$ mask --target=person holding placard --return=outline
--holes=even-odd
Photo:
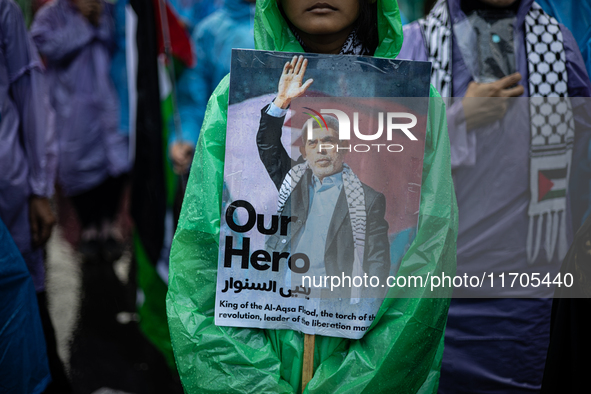
[[[226,392],[260,392],[292,393],[302,391],[302,362],[304,355],[304,334],[290,330],[267,330],[223,327],[214,325],[221,211],[229,90],[229,78],[225,77],[210,99],[196,150],[179,223],[172,247],[167,312],[176,362],[186,393]],[[371,327],[361,340],[316,336],[313,365],[315,373],[303,392],[393,392],[436,392],[442,351],[442,342],[449,300],[421,298],[421,289],[413,292],[414,298],[396,299],[397,289],[389,289],[389,294],[382,304]],[[255,43],[257,49],[284,52],[307,52],[395,58],[402,44],[402,27],[397,3],[393,0],[372,1],[366,0],[327,1],[320,3],[315,0],[263,0],[258,2],[255,20]],[[409,275],[418,270],[424,273],[455,272],[455,241],[457,230],[456,202],[451,179],[449,148],[443,103],[434,100],[429,110],[420,200],[419,228],[415,239],[402,261],[397,275]],[[430,96],[439,97],[431,87]]]

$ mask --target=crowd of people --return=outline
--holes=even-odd
[[[584,1],[568,0],[568,6],[553,0],[426,0],[424,17],[407,24],[396,0],[325,0],[329,12],[309,14],[317,0],[72,0],[0,1],[0,308],[0,391],[10,393],[76,393],[59,355],[46,292],[46,247],[56,223],[63,223],[63,206],[74,207],[77,234],[72,237],[82,267],[113,264],[130,248],[137,268],[138,301],[142,330],[179,374],[186,392],[301,392],[301,369],[284,367],[302,357],[300,333],[226,331],[213,324],[215,276],[201,274],[216,269],[219,255],[210,238],[219,233],[224,150],[215,148],[225,141],[232,48],[370,56],[431,62],[431,97],[445,97],[446,108],[430,108],[423,176],[424,194],[437,187],[445,201],[422,200],[418,239],[439,230],[444,250],[433,265],[457,264],[457,275],[491,272],[524,272],[538,266],[558,275],[565,260],[584,266],[591,208],[591,101],[591,33],[591,6]],[[429,325],[429,338],[416,335],[382,347],[388,349],[405,348],[404,359],[371,359],[380,352],[357,349],[351,342],[317,339],[319,379],[310,383],[308,392],[368,391],[466,393],[506,393],[558,392],[560,376],[569,373],[570,392],[584,392],[583,356],[559,350],[577,343],[564,341],[564,334],[581,332],[576,314],[589,303],[552,302],[552,292],[535,290],[519,299],[509,297],[480,299],[468,292],[449,299],[414,304],[390,300],[384,316],[364,338],[369,347],[380,347],[380,332],[402,316],[410,317],[419,308],[430,308],[437,315]],[[542,100],[556,97],[568,101],[568,111],[550,132],[533,120]],[[271,358],[248,359],[248,335],[257,336],[257,346],[274,349]],[[188,288],[181,276],[188,269],[199,271],[194,288]],[[396,382],[383,378],[394,371],[406,371],[407,379]],[[133,229],[121,225],[121,215],[133,218]],[[367,362],[346,358],[348,349],[365,358]],[[364,377],[357,382],[342,377],[351,372]],[[227,358],[209,352],[237,353]],[[558,319],[570,321],[568,329]]]

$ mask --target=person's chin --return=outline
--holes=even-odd
[[[315,175],[320,178],[321,177],[327,177],[332,175],[336,172],[335,171],[333,166],[328,166],[330,167],[325,167],[317,168],[314,172]]]
[[[322,160],[315,163],[314,164],[313,169],[314,173],[319,173],[324,174],[327,172],[331,171],[334,166],[333,165],[330,161],[326,161]]]
[[[335,20],[334,15],[315,15],[311,14],[306,16],[309,18],[305,25],[300,30],[310,35],[322,35],[333,34],[342,30],[347,26],[341,27],[340,28],[340,24]]]

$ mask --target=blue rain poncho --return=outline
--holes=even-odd
[[[197,63],[195,67],[183,71],[178,83],[178,104],[182,125],[182,134],[183,142],[195,145],[197,141],[205,113],[208,99],[222,79],[230,72],[231,52],[233,48],[254,49],[253,27],[254,21],[254,4],[248,3],[244,0],[226,0],[222,8],[205,18],[193,31],[192,38],[197,57]],[[171,143],[178,141],[176,133],[171,133]]]
[[[170,3],[190,32],[200,21],[201,21],[220,7],[221,0],[169,0]]]
[[[32,279],[22,258],[3,222],[0,219],[0,301],[0,370],[0,392],[4,394],[19,394],[23,393],[32,394],[42,393],[51,380],[48,363],[45,341],[38,308],[35,290]],[[8,1],[0,0],[0,5]]]

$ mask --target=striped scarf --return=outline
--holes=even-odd
[[[530,265],[537,259],[542,241],[542,233],[545,233],[544,245],[548,262],[551,261],[557,248],[560,261],[566,254],[568,246],[566,236],[566,194],[571,165],[574,136],[574,122],[571,105],[568,96],[568,74],[566,68],[566,58],[560,26],[556,20],[545,13],[538,4],[534,2],[525,19],[526,46],[529,76],[531,134],[530,155],[530,201],[528,210],[529,222],[526,244],[527,258]],[[452,27],[446,0],[439,0],[427,17],[419,21],[427,49],[428,59],[433,64],[431,82],[439,91],[443,97],[451,97],[453,93],[452,84]],[[556,123],[557,115],[560,120]]]
[[[363,274],[363,261],[365,246],[366,224],[365,193],[361,182],[348,165],[344,163],[343,174],[343,184],[348,207],[349,215],[352,228],[355,247],[355,252],[352,275],[361,277]],[[303,163],[293,167],[285,177],[279,191],[278,206],[278,216],[283,212],[286,202],[294,189],[300,181],[302,177],[309,168],[308,163]],[[358,303],[360,295],[360,288],[352,287],[351,303]]]

